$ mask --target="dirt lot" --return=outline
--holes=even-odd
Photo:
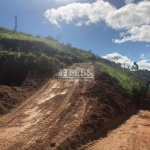
[[[147,143],[143,146],[147,146],[149,141],[148,134],[141,134],[144,133],[149,133],[149,114],[144,114],[150,112],[141,112],[137,115],[134,115],[121,126],[107,135],[107,131],[115,127],[137,111],[135,102],[125,90],[117,84],[117,82],[108,75],[95,71],[93,80],[88,81],[81,81],[78,79],[62,81],[58,81],[56,78],[52,78],[37,92],[8,114],[0,117],[0,150],[50,150],[87,149],[95,150],[104,149],[127,149],[131,150],[137,147],[131,144],[138,144],[142,147],[146,140],[142,140],[145,136]],[[94,66],[90,62],[85,64],[75,64],[71,67],[82,67],[91,65],[94,70]],[[99,140],[104,135],[107,137]],[[137,138],[140,141],[136,141]],[[97,142],[93,142],[97,140]]]

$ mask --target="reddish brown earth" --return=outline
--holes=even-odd
[[[57,146],[73,133],[80,124],[84,116],[84,112],[86,107],[86,103],[85,102],[80,94],[85,92],[88,83],[80,81],[76,79],[72,81],[67,80],[65,81],[59,81],[56,79],[50,79],[45,86],[20,105],[15,109],[6,115],[2,116],[0,119],[0,149],[4,150],[5,149],[13,149],[17,150],[26,149],[43,149],[42,146],[45,149],[50,148],[53,144]],[[44,147],[41,143],[46,140],[48,143],[44,143]],[[77,100],[75,99],[80,98]]]
[[[29,72],[27,76],[26,77],[25,81],[23,82],[21,86],[12,86],[0,85],[0,116],[5,114],[9,112],[14,108],[20,104],[25,100],[34,94],[38,90],[46,83],[47,79],[46,79],[40,75],[35,72]]]
[[[103,136],[107,136],[107,131],[114,128],[128,118],[132,114],[136,111],[136,103],[131,97],[122,87],[118,85],[116,81],[106,74],[98,72],[95,67],[94,77],[92,81],[79,81],[79,79],[75,79],[71,81],[67,80],[65,81],[59,81],[55,78],[51,78],[41,89],[26,100],[20,105],[9,113],[5,115],[0,118],[0,150],[54,150],[83,149],[92,148],[91,145],[88,145],[89,141],[97,140]],[[75,64],[71,67],[89,67],[90,64],[94,69],[94,67],[90,62],[85,64]],[[141,137],[139,133],[139,138],[142,142]],[[134,123],[135,118],[130,124]],[[96,150],[99,146],[95,147]],[[125,140],[120,142],[126,142]],[[109,149],[114,147],[108,147]],[[106,145],[105,141],[103,144]]]
[[[150,150],[150,111],[144,111],[140,110],[136,115],[134,115],[128,120],[123,124],[114,130],[108,133],[106,137],[93,142],[88,143],[87,145],[82,147],[81,149],[90,150]]]

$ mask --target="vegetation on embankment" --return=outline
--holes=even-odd
[[[135,72],[132,72],[125,68],[123,68],[119,66],[116,63],[112,62],[108,61],[110,60],[102,60],[104,61],[100,61],[96,62],[96,63],[98,67],[97,67],[100,71],[105,73],[111,76],[113,80],[114,78],[118,84],[121,86],[128,92],[133,96],[138,99],[142,97],[143,97],[143,95],[146,91],[145,84],[146,86],[147,79],[146,79],[139,75]]]
[[[84,50],[75,48],[70,45],[72,44],[65,44],[61,43],[49,36],[44,38],[40,38],[39,36],[36,37],[29,34],[26,34],[21,32],[17,32],[15,33],[11,30],[10,30],[3,28],[0,27],[0,49],[7,51],[20,52],[22,52],[26,54],[28,53],[32,53],[35,55],[39,55],[43,53],[47,55],[48,56],[54,57],[60,61],[67,64],[75,62],[80,62],[85,61],[94,60],[99,57],[97,56],[96,56],[90,51],[88,52]]]

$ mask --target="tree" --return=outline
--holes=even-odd
[[[135,69],[133,65],[131,68],[132,71]]]
[[[117,65],[121,67],[121,63],[117,62]]]
[[[134,67],[135,71],[138,71],[139,67],[137,63],[135,61],[134,63]]]
[[[71,47],[72,45],[70,43],[66,43],[66,46]]]
[[[45,39],[51,40],[55,40],[54,39],[53,37],[49,35],[50,36],[46,36]]]

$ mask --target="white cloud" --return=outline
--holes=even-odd
[[[145,54],[141,53],[140,59],[145,59]]]
[[[133,3],[128,3],[130,2],[134,2],[131,0],[127,0],[128,4],[118,9],[114,6],[109,3],[109,2],[101,0],[96,0],[96,2],[90,3],[75,3],[67,4],[66,6],[62,6],[57,8],[47,9],[44,14],[45,17],[53,24],[59,27],[60,27],[60,23],[64,21],[68,24],[73,23],[77,26],[88,25],[97,23],[103,21],[110,27],[116,30],[125,30],[125,32],[120,33],[120,35],[122,39],[115,39],[114,42],[117,43],[121,43],[129,41],[144,41],[149,42],[150,40],[150,16],[149,18],[150,10],[150,1],[142,1],[136,4]],[[71,2],[71,0],[60,0],[62,1]]]
[[[129,41],[139,42],[140,41],[150,42],[150,26],[148,25],[144,25],[140,27],[133,26],[135,27],[133,27],[129,30],[128,30],[122,39],[115,39],[114,42],[117,43],[121,43]]]
[[[48,22],[44,21],[43,20],[42,24],[46,24]]]
[[[111,27],[115,29],[120,29],[127,28],[127,29],[131,28],[136,25],[149,24],[150,22],[150,16],[149,18],[150,10],[150,2],[148,1],[143,1],[137,4],[132,3],[124,6],[122,8],[118,9],[106,1],[100,0],[95,1],[97,2],[91,3],[79,3],[67,4],[66,6],[62,6],[56,9],[52,8],[53,9],[47,9],[44,15],[51,23],[55,24],[55,25],[60,23],[57,22],[66,21],[67,24],[68,22],[68,17],[70,21],[74,20],[78,22],[76,23],[83,22],[84,25],[88,22],[91,23],[95,23],[99,22],[103,20]]]
[[[121,32],[120,35],[120,37],[123,37],[127,34],[125,32]]]
[[[74,24],[79,25],[84,25],[82,24],[88,25],[92,23],[96,23],[101,21],[102,20],[107,17],[108,13],[110,13],[116,9],[113,6],[107,2],[105,2],[102,0],[97,0],[97,1],[91,4],[89,3],[79,3],[67,4],[66,6],[62,6],[56,9],[53,8],[51,9],[46,10],[45,14],[44,12],[44,15],[51,23],[56,25],[60,27],[59,22],[64,21],[67,23],[67,24],[72,22],[73,21],[77,22]]]
[[[82,22],[80,22],[75,25],[77,26],[82,26]]]
[[[150,10],[150,2],[148,1],[143,1],[137,4],[132,3],[125,6],[119,9],[117,9],[111,13],[108,14],[105,20],[106,20],[106,23],[111,27],[115,29],[129,29],[133,27],[134,26],[139,26],[145,24],[150,24],[150,16],[149,18]]]
[[[134,2],[134,0],[125,0],[125,4],[129,4]]]
[[[139,68],[141,69],[145,69],[150,70],[150,63],[149,59],[147,60],[142,60],[138,62]]]
[[[144,46],[147,47],[149,47],[149,45]]]
[[[130,60],[127,56],[123,56],[115,52],[114,53],[106,55],[107,56],[104,56],[102,57],[111,61],[113,61],[117,63],[118,62],[122,64],[122,67],[124,67],[125,65],[126,69],[129,65],[130,67],[131,68],[134,62],[135,61]],[[150,70],[150,59],[146,59],[144,54],[141,54],[141,56],[143,60],[142,60],[136,63],[139,65],[139,69],[145,69]]]
[[[109,54],[105,56],[102,57],[111,61],[113,61],[117,63],[117,62],[122,64],[123,67],[125,65],[126,69],[128,66],[132,66],[133,65],[133,61],[131,61],[128,57],[124,56],[121,55],[115,52],[110,54]]]

